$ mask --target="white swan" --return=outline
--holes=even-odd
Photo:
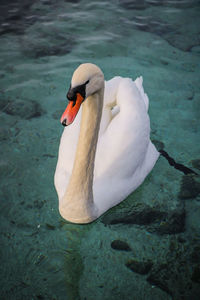
[[[63,218],[74,223],[88,223],[93,221],[110,208],[118,204],[123,200],[140,185],[151,170],[159,156],[158,152],[150,140],[150,120],[147,112],[149,100],[142,87],[142,77],[137,78],[134,82],[129,78],[116,77],[104,83],[104,76],[101,70],[94,64],[86,63],[79,66],[75,71],[73,75],[70,88],[67,96],[70,101],[61,118],[62,125],[71,125],[65,128],[60,141],[59,154],[55,175],[55,185],[59,199],[59,211]]]

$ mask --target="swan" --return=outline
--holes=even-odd
[[[60,142],[58,158],[54,179],[55,186],[59,200],[59,211],[62,217],[70,222],[82,224],[92,222],[109,209],[122,201],[142,183],[155,164],[160,154],[150,140],[150,122],[148,114],[148,110],[149,100],[143,89],[143,80],[141,76],[134,81],[129,78],[115,77],[112,79],[104,82],[104,75],[99,67],[90,63],[83,63],[74,71],[67,97],[69,101],[68,105],[61,118],[61,122],[65,127]]]

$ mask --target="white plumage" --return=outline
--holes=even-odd
[[[148,112],[149,101],[148,97],[144,92],[142,84],[143,82],[142,76],[133,81],[129,78],[116,77],[104,83],[105,85],[102,115],[99,132],[94,167],[94,172],[89,169],[93,176],[93,180],[92,184],[94,209],[94,216],[81,218],[79,206],[76,219],[76,213],[73,208],[73,215],[70,219],[70,211],[63,213],[62,208],[60,211],[64,218],[70,221],[78,223],[86,223],[94,220],[110,208],[121,202],[143,182],[145,178],[152,169],[159,155],[157,150],[150,140],[150,122]],[[70,202],[77,201],[66,197],[65,195],[75,160],[75,155],[79,137],[82,109],[80,109],[74,122],[69,126],[64,129],[61,139],[59,151],[59,156],[55,176],[55,184],[61,206],[65,207],[64,210],[70,210],[71,206]],[[85,68],[85,81],[93,75],[93,65],[90,64],[89,71],[92,74],[87,74],[89,68]],[[80,206],[88,201],[84,197],[74,205]],[[79,67],[83,74],[84,68]],[[83,105],[87,105],[87,98]],[[85,162],[87,167],[90,162]],[[83,148],[88,146],[83,144]],[[82,188],[77,186],[77,190]],[[86,206],[90,205],[90,200]]]

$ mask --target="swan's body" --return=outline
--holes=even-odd
[[[105,83],[105,92],[104,89],[104,79],[101,71],[97,66],[90,64],[82,64],[74,73],[72,80],[71,90],[76,90],[77,86],[82,86],[85,82],[85,100],[82,105],[82,109],[78,113],[76,119],[73,124],[65,128],[60,142],[59,155],[55,176],[55,184],[59,199],[59,209],[61,214],[65,219],[75,223],[87,223],[93,221],[110,208],[118,204],[140,185],[151,170],[159,156],[158,152],[150,140],[150,123],[148,113],[148,96],[143,92],[142,81],[142,77],[138,78],[134,82],[128,78],[116,77]]]

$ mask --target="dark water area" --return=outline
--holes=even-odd
[[[200,1],[194,0],[158,0],[66,1],[62,0],[24,1],[0,1],[0,180],[0,251],[1,255],[0,274],[0,300],[46,299],[51,300],[181,300],[199,300],[200,290],[200,119]],[[177,162],[194,170],[196,174],[185,174],[169,165],[165,158],[160,157],[153,170],[141,186],[119,205],[113,208],[90,225],[78,225],[69,223],[62,219],[58,211],[58,201],[53,181],[60,138],[63,129],[58,120],[66,106],[66,94],[74,69],[82,62],[94,62],[103,70],[106,80],[118,75],[135,79],[142,74],[145,89],[150,101],[149,113],[151,121],[151,139],[158,148],[168,152]]]

